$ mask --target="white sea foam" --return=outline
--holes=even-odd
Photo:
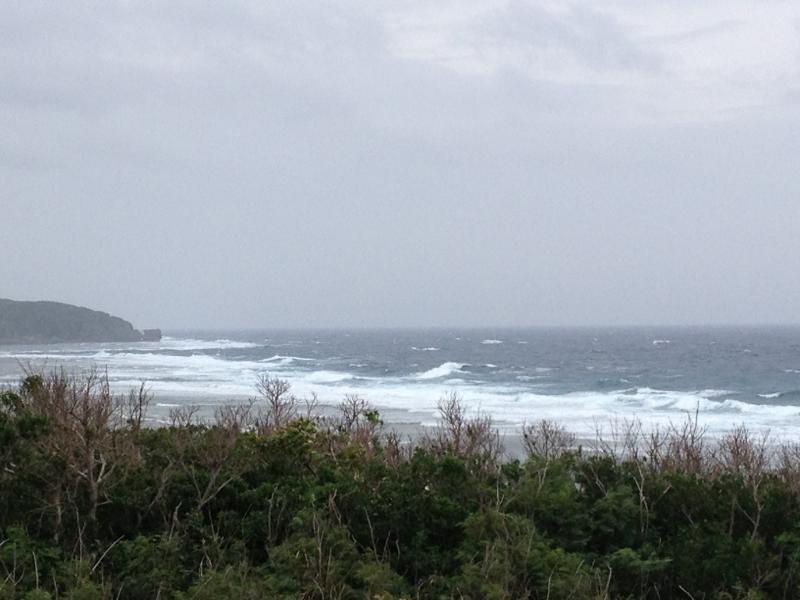
[[[44,350],[23,348],[10,350],[0,353],[0,356],[15,358],[55,359],[70,358],[87,354],[93,352],[101,358],[108,354],[149,351],[158,353],[164,351],[199,351],[258,348],[262,345],[249,342],[245,342],[226,339],[208,340],[189,339],[178,339],[166,337],[157,342],[111,343],[107,344],[107,349],[100,351],[86,349],[88,344],[60,344],[52,347],[61,349],[61,353],[50,350]]]
[[[266,359],[262,359],[258,362],[269,363],[276,363],[282,365],[289,365],[296,362],[312,362],[316,359],[302,357],[279,355],[275,355]]]
[[[485,339],[480,342],[480,343],[484,345],[493,345],[502,344],[503,342],[502,340],[492,339]]]
[[[315,371],[302,376],[303,379],[308,382],[317,384],[336,383],[349,380],[354,379],[353,375],[347,372],[329,371]]]
[[[636,386],[623,390],[553,393],[558,387],[547,387],[541,380],[553,381],[548,367],[537,367],[534,374],[517,375],[514,381],[503,383],[478,382],[471,378],[465,363],[445,362],[424,372],[401,375],[365,377],[326,368],[329,363],[315,362],[311,358],[277,355],[263,361],[187,352],[176,354],[153,348],[143,348],[138,351],[77,346],[58,351],[12,351],[23,359],[81,369],[93,364],[107,368],[115,391],[123,392],[144,380],[161,405],[154,404],[154,416],[164,415],[172,404],[184,402],[212,406],[255,395],[256,376],[266,371],[289,381],[295,394],[301,397],[316,393],[322,403],[336,404],[347,394],[358,394],[379,408],[412,411],[430,422],[435,420],[437,402],[443,394],[455,389],[461,396],[468,411],[483,411],[510,428],[540,418],[557,419],[579,435],[593,436],[597,424],[616,418],[637,418],[647,425],[664,425],[682,420],[698,411],[700,422],[713,435],[728,431],[736,423],[745,423],[754,430],[769,429],[785,438],[800,439],[800,406],[790,405],[777,394],[762,394],[765,404],[745,402],[728,397],[733,392],[722,389],[675,391]]]
[[[694,393],[702,397],[707,398],[716,398],[724,396],[733,395],[738,393],[730,390],[718,389],[706,389],[704,390],[699,390]]]
[[[776,392],[774,393],[758,394],[759,397],[767,399],[772,399],[777,398],[781,396],[781,392]]]
[[[186,350],[240,349],[253,348],[261,347],[262,344],[232,340],[224,338],[213,340],[187,339],[180,339],[168,337],[164,337],[160,342],[144,343],[149,347],[155,347],[161,349]]]
[[[206,369],[209,373],[218,370],[246,370],[265,371],[268,367],[259,361],[239,360],[230,360],[206,354],[176,355],[151,352],[147,353],[111,353],[102,350],[92,357],[95,362],[102,365],[146,368],[150,367],[161,371],[165,370],[186,369],[195,374],[202,374]]]
[[[412,345],[411,350],[417,351],[428,352],[432,352],[439,351],[440,349],[436,347],[426,347],[420,348],[413,346]]]
[[[461,369],[466,365],[462,363],[450,362],[446,362],[436,367],[417,375],[416,378],[420,380],[425,380],[442,378],[455,373],[461,372]]]
[[[0,357],[19,360],[20,362],[25,363],[30,361],[38,363],[46,361],[58,361],[64,359],[65,357],[70,359],[89,358],[95,355],[90,353],[82,354],[68,354],[50,353],[31,351],[18,351],[8,351],[0,353]]]

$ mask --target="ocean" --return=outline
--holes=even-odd
[[[800,328],[639,328],[354,330],[234,331],[171,331],[159,343],[105,344],[78,344],[0,347],[0,384],[12,385],[19,380],[23,365],[61,367],[77,372],[95,365],[106,370],[115,390],[122,392],[145,381],[154,396],[150,417],[162,423],[174,405],[195,404],[210,414],[215,406],[254,397],[256,377],[263,372],[289,381],[295,394],[301,397],[316,393],[321,403],[335,405],[347,394],[357,394],[379,409],[389,427],[394,423],[428,425],[435,423],[438,399],[453,390],[460,394],[468,411],[491,415],[499,427],[510,430],[540,418],[556,419],[578,435],[590,436],[621,419],[637,418],[646,425],[677,423],[696,412],[711,436],[720,434],[741,423],[755,431],[769,430],[777,439],[800,440]]]

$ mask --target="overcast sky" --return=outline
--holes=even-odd
[[[38,2],[26,0],[0,3],[0,297],[61,300],[117,313],[141,327],[228,327],[775,323],[800,323],[800,2],[722,0],[541,2],[228,1],[224,2]]]

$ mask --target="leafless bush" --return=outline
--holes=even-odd
[[[291,387],[288,381],[270,376],[262,373],[258,378],[256,388],[262,401],[262,411],[255,420],[255,430],[262,435],[268,435],[284,428],[292,421],[297,418],[300,401],[291,392]]]
[[[718,444],[717,459],[720,470],[725,473],[740,475],[744,480],[749,490],[753,506],[745,508],[735,496],[732,500],[731,514],[729,529],[733,531],[734,521],[734,509],[738,509],[752,525],[751,537],[755,540],[760,524],[764,506],[764,502],[761,492],[761,488],[771,461],[770,447],[768,443],[769,434],[753,435],[744,425],[740,425],[721,438]]]
[[[699,425],[699,412],[695,410],[695,414],[687,414],[686,419],[679,424],[671,423],[664,429],[656,427],[644,436],[645,454],[652,470],[669,470],[691,474],[699,476],[708,473],[713,466],[711,460],[712,450],[708,445],[706,439],[707,428]]]
[[[775,459],[776,471],[779,476],[796,494],[800,495],[800,443],[794,443],[792,444],[783,444],[778,448],[777,455]]]
[[[440,416],[439,422],[432,432],[424,435],[421,441],[422,446],[438,454],[452,454],[473,461],[481,468],[496,467],[504,451],[500,435],[489,415],[480,415],[468,418],[461,397],[454,391],[442,396],[438,405]]]
[[[47,484],[49,508],[54,517],[56,532],[61,530],[63,517],[70,506],[78,519],[80,515],[76,503],[76,489],[84,488],[89,503],[84,522],[75,524],[81,534],[88,527],[90,534],[96,525],[98,508],[105,499],[113,473],[136,459],[135,449],[120,427],[125,424],[126,404],[123,398],[112,395],[107,374],[94,369],[79,375],[71,375],[61,368],[48,373],[28,371],[21,389],[26,404],[31,411],[46,418],[48,425],[47,433],[39,442],[50,455],[63,458],[65,469],[53,473]],[[146,397],[142,386],[133,414],[140,424],[146,402]]]
[[[152,396],[144,381],[139,387],[130,390],[125,400],[123,407],[123,415],[126,424],[135,432],[140,430],[146,418],[149,406],[152,400]]]
[[[771,460],[769,440],[769,433],[765,432],[759,435],[754,435],[743,425],[738,425],[719,440],[716,456],[720,468],[729,473],[740,473],[747,481],[759,481],[763,478]]]
[[[339,406],[342,431],[356,444],[366,447],[370,445],[377,439],[383,425],[378,413],[367,401],[356,395],[346,395],[344,400]]]
[[[239,433],[253,429],[255,420],[253,413],[253,409],[254,401],[252,400],[245,404],[222,405],[216,408],[214,415],[215,417],[214,422],[216,426]]]
[[[409,460],[413,454],[414,448],[415,447],[410,437],[403,438],[397,431],[391,430],[384,437],[384,460],[391,466],[396,468]]]
[[[199,407],[195,405],[182,405],[182,406],[170,408],[169,415],[170,427],[175,428],[186,428],[201,424],[199,419],[198,419]]]
[[[310,420],[314,420],[318,418],[319,407],[320,403],[316,392],[311,392],[311,395],[303,398],[303,418]]]
[[[355,394],[348,394],[339,405],[337,415],[317,418],[316,422],[318,426],[325,434],[322,439],[326,445],[326,450],[330,455],[335,457],[344,447],[359,448],[365,452],[370,452],[377,447],[381,434],[383,423],[380,419],[379,414],[367,401]]]
[[[106,429],[119,424],[122,405],[120,399],[112,395],[107,375],[94,368],[80,375],[70,375],[63,369],[57,369],[47,373],[39,371],[27,371],[22,390],[29,407],[34,413],[47,417],[52,425],[70,428],[76,425]]]
[[[575,447],[576,439],[575,435],[556,422],[548,419],[542,419],[529,424],[523,425],[522,430],[523,444],[528,456],[538,456],[547,461],[557,458]]]
[[[639,460],[642,452],[643,428],[641,421],[636,418],[615,418],[603,423],[599,421],[595,421],[595,437],[591,444],[595,453],[616,460]]]

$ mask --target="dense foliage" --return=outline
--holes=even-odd
[[[160,428],[144,427],[148,397],[143,389],[116,399],[101,375],[30,374],[18,389],[0,392],[0,598],[51,599],[378,598],[533,598],[542,599],[661,598],[792,598],[800,596],[800,465],[796,447],[775,448],[741,428],[711,445],[691,418],[681,427],[645,435],[634,423],[623,424],[589,453],[577,447],[573,438],[552,423],[538,422],[524,429],[527,460],[503,459],[497,433],[486,419],[468,419],[455,396],[442,400],[442,426],[411,445],[383,431],[377,414],[358,398],[347,398],[338,418],[306,416],[284,382],[263,378],[257,404],[219,409],[213,423],[199,424],[190,409],[174,412],[171,423]]]

